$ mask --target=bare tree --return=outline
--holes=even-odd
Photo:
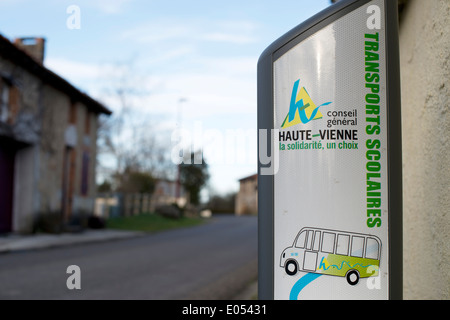
[[[136,71],[134,59],[126,62],[118,63],[104,74],[106,84],[104,90],[105,100],[112,103],[113,115],[109,117],[101,117],[98,138],[98,144],[100,159],[98,166],[100,174],[113,182],[113,187],[118,187],[118,179],[114,179],[127,172],[146,172],[157,178],[166,178],[173,170],[173,166],[170,160],[170,151],[166,146],[170,145],[164,142],[164,133],[157,129],[151,114],[145,112],[145,99],[150,93],[146,85],[148,77]]]

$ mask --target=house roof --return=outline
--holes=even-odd
[[[24,51],[20,49],[0,34],[0,55],[4,58],[23,68],[40,79],[44,82],[65,93],[74,101],[78,101],[86,105],[88,109],[96,113],[102,113],[108,115],[112,113],[110,110],[100,103],[78,89],[61,77],[39,63]]]
[[[242,181],[255,179],[255,181],[258,177],[258,175],[256,174],[255,174],[239,179],[238,181],[242,182]]]

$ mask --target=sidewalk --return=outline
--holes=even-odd
[[[105,229],[99,230],[89,230],[89,229],[79,233],[64,233],[55,235],[53,234],[47,234],[25,235],[11,234],[4,236],[0,236],[0,254],[12,252],[41,249],[94,242],[106,241],[129,238],[144,235],[144,233],[138,232]]]

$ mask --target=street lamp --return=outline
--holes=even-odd
[[[182,117],[182,103],[186,102],[188,100],[187,99],[183,97],[178,100],[177,125],[181,131],[182,123],[181,125]],[[177,167],[177,176],[176,195],[176,199],[177,203],[178,203],[180,196],[180,170],[181,162]]]

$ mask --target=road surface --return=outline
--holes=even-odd
[[[163,232],[125,240],[107,242],[0,255],[0,299],[171,299],[175,300],[192,299],[230,299],[257,277],[257,217],[238,217],[225,215],[214,216],[210,222],[201,226]],[[81,289],[68,290],[66,282],[71,275],[65,272],[70,265],[80,266],[80,276]]]

